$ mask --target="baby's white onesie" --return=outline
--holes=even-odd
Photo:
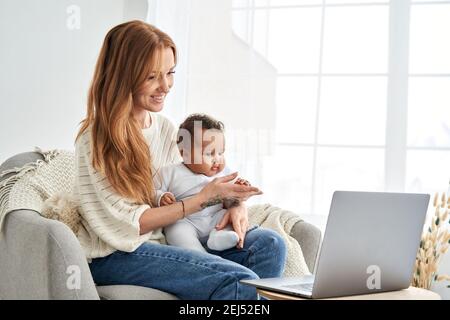
[[[206,251],[203,245],[206,243],[209,249],[219,251],[235,247],[238,241],[238,235],[229,226],[222,230],[218,231],[214,228],[221,220],[226,211],[221,204],[218,204],[194,213],[182,219],[171,225],[164,228],[166,239],[168,244],[204,252]],[[177,201],[189,198],[200,192],[205,186],[215,178],[225,176],[232,173],[227,166],[223,170],[214,176],[210,177],[200,174],[194,173],[182,163],[178,163],[162,167],[157,174],[155,188],[157,188],[156,194],[159,206],[161,198],[165,192],[171,192],[175,197]]]

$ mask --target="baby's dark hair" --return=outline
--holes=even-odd
[[[190,133],[191,137],[194,137],[194,128],[196,122],[200,122],[202,130],[214,129],[223,132],[225,128],[223,122],[217,120],[205,114],[196,113],[198,114],[193,114],[187,117],[179,127],[177,142],[178,144],[181,140],[181,131],[186,130]]]

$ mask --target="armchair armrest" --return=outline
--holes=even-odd
[[[99,299],[98,294],[89,269],[85,255],[77,239],[71,230],[61,222],[44,218],[34,211],[28,210],[18,210],[8,214],[5,219],[5,225],[0,237],[0,299]],[[80,276],[79,287],[77,281],[73,281],[78,274]]]
[[[315,265],[317,256],[319,251],[321,239],[321,232],[318,228],[311,224],[304,221],[298,221],[294,226],[291,231],[290,235],[296,239],[299,243],[302,249],[303,254],[307,265],[310,271],[313,272]]]

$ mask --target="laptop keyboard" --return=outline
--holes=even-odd
[[[305,284],[288,285],[284,285],[283,287],[292,289],[305,291],[312,292],[313,288],[313,283],[303,283]]]

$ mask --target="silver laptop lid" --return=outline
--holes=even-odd
[[[389,193],[366,192],[336,191],[333,197],[322,246],[315,274],[315,281],[313,291],[313,297],[331,297],[335,296],[370,293],[402,289],[408,287],[411,281],[413,268],[427,211],[430,195],[424,194]]]

